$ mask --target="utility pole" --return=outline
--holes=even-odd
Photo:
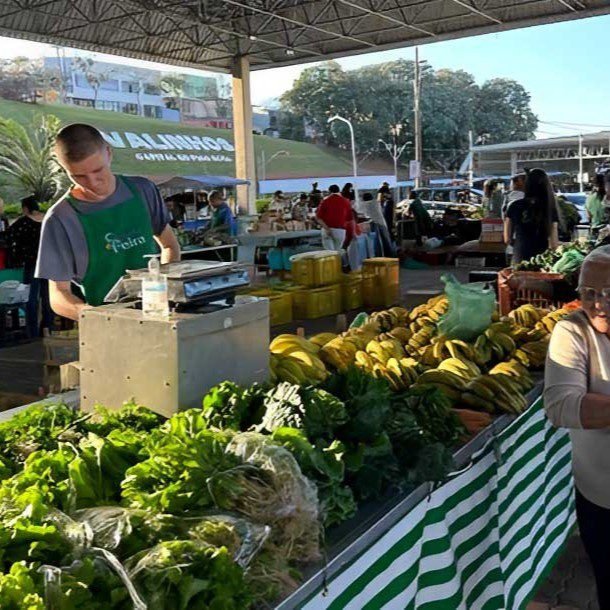
[[[353,184],[355,196],[356,206],[359,207],[359,195],[357,183],[357,160],[355,138],[353,126],[351,121],[337,114],[328,119],[326,123],[330,124],[334,121],[338,120],[344,123],[348,126],[350,133],[352,155],[353,177]]]
[[[473,140],[473,133],[470,129],[468,134],[469,140],[469,155],[470,157],[469,162],[468,181],[468,185],[471,189],[473,187],[474,169],[474,163]]]
[[[421,81],[419,58],[419,50],[417,46],[415,49],[415,63],[414,88],[414,122],[415,158],[419,169],[418,174],[415,178],[415,188],[419,188],[421,184],[422,166],[422,145],[421,122],[420,103]]]
[[[582,134],[579,134],[579,187],[581,194],[584,190],[584,186],[583,173],[584,169],[583,165],[583,138]]]

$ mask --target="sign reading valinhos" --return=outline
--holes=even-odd
[[[134,158],[144,161],[197,161],[232,162],[233,158],[225,154],[234,152],[234,147],[226,138],[180,134],[156,134],[112,131],[113,132],[102,132],[105,139],[112,147],[119,149],[142,149],[146,152],[137,152]],[[201,151],[205,154],[195,154]],[[172,152],[174,151],[187,151],[185,152]]]

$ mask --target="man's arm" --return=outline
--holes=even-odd
[[[504,223],[504,243],[508,245],[510,245],[512,238],[513,227],[512,226],[512,220],[509,218],[505,218]]]
[[[74,320],[78,320],[81,311],[89,306],[71,292],[71,282],[67,281],[57,281],[49,280],[49,294],[51,307],[56,314]]]
[[[157,236],[154,237],[161,249],[161,264],[180,261],[181,255],[180,246],[176,237],[173,231],[169,225],[166,225],[162,232]]]

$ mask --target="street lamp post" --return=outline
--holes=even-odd
[[[412,144],[409,140],[399,147],[396,141],[397,130],[393,130],[392,133],[393,137],[393,141],[392,145],[388,144],[384,140],[380,139],[377,141],[384,146],[393,159],[394,166],[395,188],[395,199],[398,200],[398,195],[399,191],[398,186],[398,160],[404,151],[406,147]]]
[[[351,121],[337,114],[327,119],[329,124],[336,120],[343,122],[348,125],[350,132],[351,139],[352,157],[353,172],[354,184],[354,189],[356,204],[359,205],[359,199],[357,183],[357,160],[356,151],[354,130]]]
[[[283,150],[278,151],[271,156],[267,161],[266,158],[264,148],[261,152],[261,165],[262,175],[261,179],[264,180],[266,179],[266,166],[275,158],[282,156],[290,156],[290,152]]]

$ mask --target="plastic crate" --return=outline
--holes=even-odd
[[[291,292],[285,292],[261,289],[249,292],[250,295],[269,299],[270,319],[270,326],[282,325],[292,322],[293,316],[293,300]]]
[[[354,272],[343,275],[341,287],[342,287],[342,306],[344,311],[348,311],[361,308],[363,305],[362,287],[363,277],[361,272]]]
[[[397,304],[400,299],[399,268],[399,263],[398,259],[392,258],[374,258],[363,261],[363,273],[362,292],[364,305],[369,308],[382,307],[388,307]]]
[[[337,284],[320,288],[312,288],[298,292],[293,293],[293,315],[295,319],[313,319],[327,316],[336,315],[342,311],[342,284]]]
[[[338,252],[330,251],[320,251],[316,252],[298,254],[291,257],[292,268],[291,270],[293,281],[298,284],[308,287],[318,287],[331,285],[339,283],[342,275],[341,260],[341,256]]]
[[[577,298],[576,290],[567,282],[562,274],[531,271],[516,271],[510,268],[505,268],[498,273],[498,297],[500,314],[505,315],[520,306],[528,303],[538,307],[548,309],[559,308]]]

